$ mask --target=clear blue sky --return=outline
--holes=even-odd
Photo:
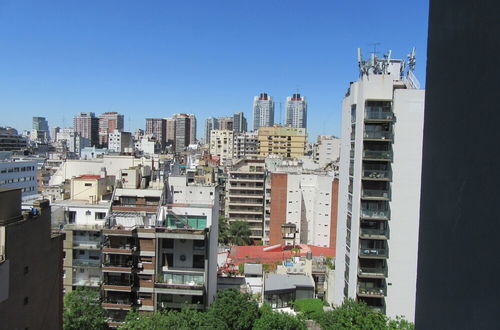
[[[367,57],[373,49],[372,43],[380,43],[378,50],[392,49],[394,58],[405,57],[414,45],[417,49],[417,76],[424,86],[428,11],[428,1],[363,1],[317,0],[287,1],[270,0],[128,1],[120,0],[46,1],[1,0],[0,8],[0,126],[8,125],[20,129],[31,129],[31,116],[46,116],[50,126],[71,126],[74,114],[81,111],[90,111],[99,114],[106,111],[117,111],[125,115],[125,129],[145,128],[145,117],[167,117],[174,113],[195,113],[198,119],[198,133],[201,138],[205,117],[228,115],[243,110],[251,126],[252,97],[260,92],[268,92],[279,103],[298,89],[309,101],[308,133],[311,141],[318,134],[339,134],[341,101],[350,81],[358,78],[356,50],[360,46]],[[279,121],[279,105],[274,120]]]

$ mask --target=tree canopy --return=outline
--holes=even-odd
[[[106,322],[104,311],[101,305],[99,292],[97,291],[85,288],[78,288],[75,290],[64,295],[64,301],[63,324],[65,330],[71,330],[92,329],[90,330],[104,329],[108,329]]]
[[[245,221],[237,220],[238,221],[231,222],[229,226],[229,243],[236,245],[249,245],[252,241],[250,237],[251,236],[251,232],[250,228],[249,223]]]

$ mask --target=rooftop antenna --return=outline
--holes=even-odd
[[[376,42],[374,43],[368,44],[373,46],[373,50],[372,54],[376,54],[374,55],[378,54],[377,50],[377,46],[381,45],[380,44],[380,42]]]
[[[411,52],[408,56],[408,69],[409,71],[413,71],[415,70],[416,60],[416,50],[414,46]]]

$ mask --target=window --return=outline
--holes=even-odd
[[[92,185],[92,183],[85,183],[85,185],[84,183],[85,187],[91,187]]]
[[[100,220],[105,219],[106,213],[104,212],[96,212],[95,214],[95,218],[96,220]]]
[[[204,256],[202,255],[193,255],[193,268],[204,268]]]

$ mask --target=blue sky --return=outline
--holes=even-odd
[[[81,111],[101,112],[116,111],[125,114],[125,129],[145,128],[145,117],[167,117],[174,113],[195,113],[198,119],[198,135],[202,136],[205,117],[220,116],[243,110],[251,126],[252,97],[261,92],[267,92],[280,102],[297,90],[309,99],[308,130],[311,141],[317,134],[339,134],[341,101],[350,81],[358,78],[356,50],[360,46],[367,57],[376,42],[381,53],[392,48],[394,58],[405,57],[414,45],[417,49],[417,64],[416,75],[424,86],[428,11],[428,1],[342,1],[338,0],[280,1],[276,0],[122,1],[46,1],[1,0],[0,7],[0,126],[8,125],[20,129],[31,129],[31,116],[46,116],[50,126],[72,126],[72,116]],[[275,122],[280,120],[279,108],[277,104]]]

